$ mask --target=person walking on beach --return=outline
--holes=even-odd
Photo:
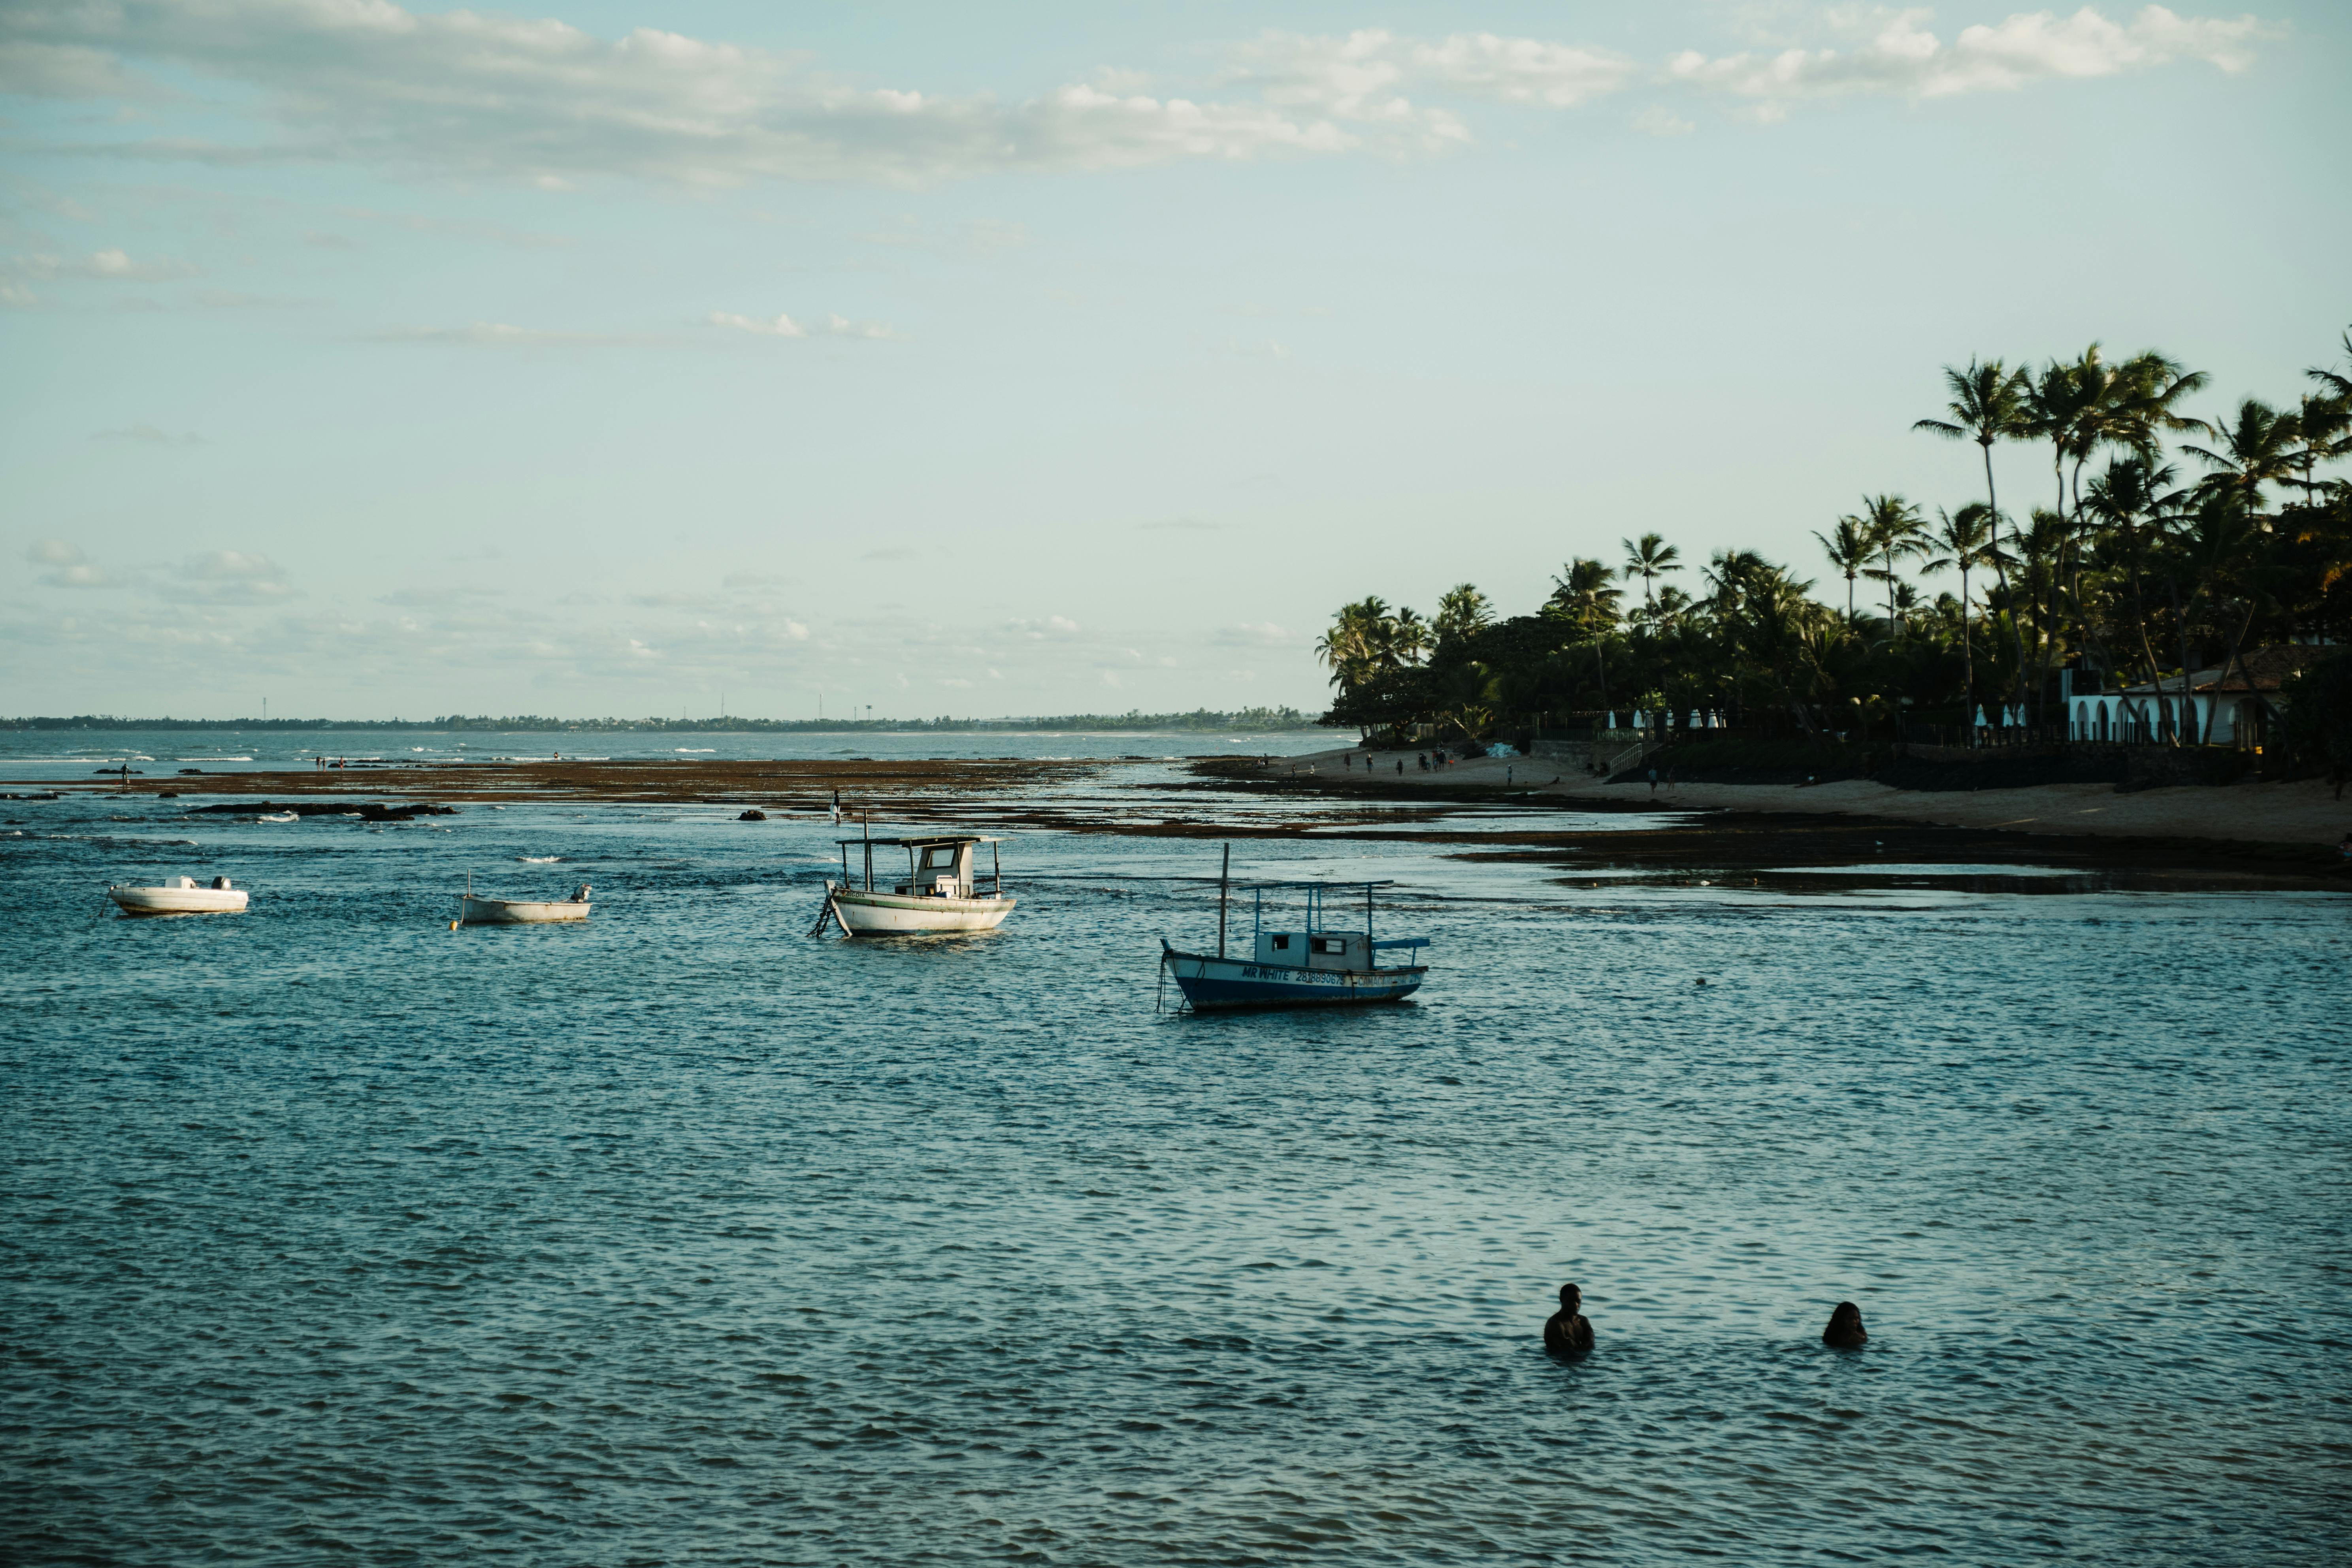
[[[1650,794],[1653,798],[1656,795],[1659,780],[1658,770],[1654,767],[1651,767],[1647,773]]]
[[[1544,1328],[1544,1342],[1547,1352],[1559,1357],[1574,1358],[1588,1354],[1593,1348],[1594,1335],[1590,1322],[1580,1312],[1580,1292],[1577,1285],[1571,1282],[1559,1287],[1560,1310],[1548,1320]]]

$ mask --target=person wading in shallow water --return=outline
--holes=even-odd
[[[1824,1344],[1837,1348],[1853,1348],[1861,1346],[1868,1337],[1863,1324],[1858,1306],[1848,1301],[1837,1304],[1822,1337]]]
[[[1580,1291],[1573,1282],[1562,1285],[1559,1291],[1560,1310],[1548,1320],[1543,1330],[1546,1352],[1556,1356],[1580,1357],[1591,1352],[1594,1342],[1593,1331],[1588,1320],[1580,1313]]]

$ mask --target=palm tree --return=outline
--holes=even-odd
[[[1609,703],[1603,641],[1617,622],[1616,605],[1622,592],[1611,584],[1612,571],[1598,560],[1575,557],[1566,563],[1564,576],[1555,576],[1556,589],[1547,606],[1576,627],[1580,637],[1591,642],[1604,707]]]
[[[1992,525],[1992,561],[2004,598],[2010,593],[2005,559],[1999,550],[1999,510],[1990,455],[1999,440],[2025,437],[2032,427],[2026,400],[2031,379],[2023,367],[2010,371],[2000,359],[1980,362],[1973,358],[1965,370],[1943,367],[1948,395],[1948,420],[1921,419],[1912,426],[1950,439],[1972,438],[1980,447],[1986,477],[1988,514]],[[2011,627],[2016,642],[2019,695],[2021,700],[2025,655],[2021,628],[2012,615]]]
[[[1867,564],[1873,552],[1872,543],[1864,531],[1859,520],[1850,515],[1838,518],[1832,535],[1825,536],[1816,530],[1813,535],[1822,546],[1829,560],[1847,583],[1849,598],[1848,621],[1851,626],[1855,616],[1854,598],[1856,579]]]
[[[1491,608],[1486,595],[1472,584],[1462,583],[1441,596],[1433,625],[1436,639],[1441,647],[1463,641],[1492,623]]]
[[[1680,571],[1678,547],[1665,544],[1658,532],[1644,533],[1638,541],[1620,540],[1627,556],[1620,573],[1628,582],[1637,576],[1643,582],[1645,606],[1654,607],[1654,581],[1664,574]]]
[[[2145,563],[2142,527],[2160,528],[2162,518],[2179,502],[2182,493],[2171,489],[2178,474],[2169,465],[2157,465],[2137,455],[2112,460],[2105,473],[2089,486],[2084,503],[2087,511],[2121,536],[2121,557],[2132,595],[2135,632],[2140,645],[2147,679],[2152,683],[2159,678],[2159,668],[2149,636],[2143,569]]]
[[[1863,573],[1888,584],[1888,619],[1890,630],[1897,625],[1894,590],[1897,576],[1894,566],[1897,559],[1923,555],[1927,544],[1927,526],[1916,507],[1898,495],[1864,496],[1863,514],[1841,520],[1841,523],[1853,522],[1868,546],[1867,554],[1879,558],[1882,565]]]
[[[1318,639],[1315,650],[1319,660],[1331,669],[1331,681],[1345,690],[1368,683],[1380,668],[1389,616],[1386,603],[1375,595],[1342,607],[1330,628]]]
[[[1401,607],[1384,625],[1381,653],[1383,666],[1390,668],[1417,665],[1428,652],[1432,642],[1429,626],[1411,607]]]
[[[2329,369],[2312,367],[2305,372],[2308,377],[2321,383],[2335,396],[2352,399],[2352,376]],[[2342,337],[2342,345],[2348,362],[2352,362],[2352,328],[2347,328]]]
[[[2302,437],[2297,413],[2276,410],[2257,399],[2243,399],[2232,424],[2205,426],[2221,450],[2188,445],[2182,447],[2212,469],[2200,488],[2228,493],[2250,518],[2263,515],[2262,488],[2265,483],[2292,482],[2298,458],[2295,450]]]
[[[1930,535],[1932,547],[1947,553],[1921,563],[1923,574],[1958,566],[1961,577],[1960,624],[1964,668],[1963,723],[1971,747],[1976,744],[1972,650],[1969,619],[1970,604],[1969,575],[1972,567],[1989,560],[1992,552],[1992,531],[1988,506],[1970,502],[1953,514],[1938,509],[1937,524]]]
[[[1548,603],[1577,625],[1579,630],[1588,637],[1601,636],[1615,626],[1621,591],[1610,584],[1613,574],[1599,560],[1573,557],[1564,567],[1565,575],[1555,576],[1556,590]]]

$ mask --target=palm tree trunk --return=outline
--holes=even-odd
[[[1964,659],[1963,729],[1967,746],[1973,750],[1976,745],[1973,692],[1972,651],[1969,616],[1969,571],[1964,550],[1961,559],[1960,572],[1963,588],[1961,625]]]
[[[1987,479],[1989,506],[1991,510],[1990,527],[1997,576],[2005,598],[2011,595],[2003,560],[1998,549],[2000,514],[1997,504],[1993,468],[1990,458],[1992,442],[1988,439],[1980,441]],[[2026,659],[2022,630],[2012,601],[2010,616],[2018,667],[2016,691],[2018,706],[2022,707],[2022,686]],[[2022,545],[2019,542],[2018,547],[2021,560]],[[2015,542],[2016,530],[2012,524],[2012,537]]]

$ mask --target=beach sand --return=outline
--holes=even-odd
[[[1339,787],[1517,791],[1616,808],[1650,808],[1839,816],[2039,835],[2126,837],[2333,846],[2352,827],[2352,796],[2339,802],[2323,780],[2156,788],[2123,794],[2106,784],[2073,784],[1965,792],[1906,791],[1863,779],[1809,785],[1660,784],[1654,797],[1647,783],[1604,784],[1556,762],[1525,758],[1482,758],[1421,772],[1412,752],[1377,752],[1368,773],[1362,751],[1337,750],[1282,760],[1258,777]]]

